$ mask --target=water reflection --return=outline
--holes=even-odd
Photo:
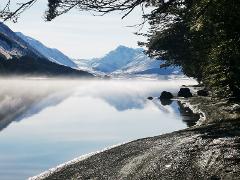
[[[201,115],[197,114],[193,113],[193,112],[189,107],[185,107],[180,101],[174,100],[174,101],[171,99],[165,99],[159,98],[160,101],[162,106],[167,106],[171,105],[173,106],[176,112],[176,113],[180,113],[183,123],[184,121],[188,127],[190,127],[196,125],[196,122],[199,120],[200,116]],[[175,105],[173,105],[171,104],[174,102]],[[162,107],[161,109],[163,109]]]
[[[162,99],[160,98],[161,103],[163,106],[170,105],[172,104],[173,100],[169,99]]]
[[[151,101],[147,100],[148,96],[158,97],[163,90],[167,90],[171,92],[176,92],[182,84],[190,84],[195,82],[187,80],[164,80],[160,81],[144,80],[112,80],[106,81],[48,80],[26,80],[0,80],[1,85],[0,96],[0,130],[2,130],[0,134],[0,179],[25,179],[30,176],[37,174],[47,169],[86,153],[99,150],[111,145],[145,137],[158,135],[187,127],[181,120],[178,104],[174,102],[170,105],[162,105],[159,99],[155,98]]]
[[[127,81],[89,81],[91,82],[77,81],[47,80],[43,81],[29,80],[1,80],[2,88],[0,90],[0,131],[7,127],[12,121],[21,121],[41,112],[43,110],[52,106],[56,106],[69,97],[73,95],[77,97],[84,97],[89,96],[95,98],[100,98],[113,107],[118,111],[124,111],[134,109],[141,109],[145,108],[147,101],[145,97],[150,94],[156,97],[163,88],[169,88],[169,85],[165,82],[161,82],[161,86],[159,88],[157,83],[153,87],[153,82]],[[180,112],[184,122],[186,122],[188,126],[192,126],[199,117],[196,115],[188,108],[183,107],[179,102],[177,107],[172,105],[174,108],[176,113]],[[161,104],[157,99],[152,101],[159,110],[165,113],[169,113],[169,108],[163,106],[169,106],[174,102],[170,99],[160,99]],[[181,83],[171,87],[173,91]],[[83,86],[78,86],[80,82]]]
[[[186,123],[188,127],[194,126],[199,119],[200,117],[200,115],[198,114],[193,113],[193,111],[188,107],[184,107],[182,103],[178,102],[179,110],[180,113],[183,121],[184,122]]]
[[[109,81],[98,81],[98,84],[94,81],[90,82],[81,82],[82,87],[79,87],[79,81],[45,80],[40,80],[30,79],[26,80],[18,79],[0,79],[2,88],[0,90],[0,131],[9,125],[13,121],[18,121],[31,116],[40,112],[44,109],[50,106],[55,106],[60,103],[75,91],[77,96],[84,96],[88,95],[93,97],[102,99],[119,111],[123,111],[131,109],[143,109],[146,101],[143,97],[147,96],[151,91],[152,95],[158,96],[161,88],[165,88],[169,89],[170,86],[165,81],[159,90],[155,91],[149,88],[155,88],[159,85],[152,87],[152,81],[143,83],[139,80],[134,82],[130,81]],[[172,104],[172,100],[160,100],[163,106]],[[179,82],[176,86],[180,86]],[[173,90],[176,87],[172,87]],[[161,107],[160,109],[165,109]]]
[[[30,80],[15,80],[9,79],[7,80],[1,79],[0,100],[0,131],[7,127],[11,122],[15,121],[19,121],[32,115],[36,114],[47,107],[57,105],[71,93],[71,91],[67,91],[62,84],[48,85],[47,86],[46,82]],[[47,82],[50,83],[52,82]]]

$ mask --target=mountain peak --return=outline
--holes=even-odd
[[[91,69],[95,72],[114,75],[125,74],[153,74],[166,75],[175,74],[180,72],[179,68],[170,67],[161,69],[159,65],[163,63],[163,61],[159,60],[159,61],[151,58],[146,55],[143,51],[145,50],[141,48],[132,48],[125,46],[121,45],[111,51],[103,57],[101,58],[97,58],[93,59],[90,61],[86,61],[82,63],[78,63],[80,68],[81,66],[85,68]]]
[[[139,51],[143,52],[145,50],[142,48],[134,48],[123,45],[118,45],[120,46],[116,46],[118,47],[114,50],[121,51],[138,51],[139,53]]]
[[[118,45],[120,46],[117,46],[116,50],[127,50],[134,49],[123,45]]]

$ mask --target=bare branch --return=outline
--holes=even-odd
[[[24,11],[32,6],[37,0],[31,0],[27,1],[24,3],[15,3],[15,5],[20,6],[17,9],[13,10],[11,10],[11,0],[8,0],[8,1],[4,7],[0,12],[0,18],[1,18],[5,21],[12,19],[14,21],[16,21],[20,14],[24,12]]]

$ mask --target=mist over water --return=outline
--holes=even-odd
[[[158,97],[163,90],[169,91],[176,94],[180,86],[184,84],[195,84],[195,81],[187,79],[158,80],[146,79],[91,80],[49,79],[11,78],[13,79],[0,79],[1,86],[0,93],[0,179],[25,179],[64,162],[84,154],[102,149],[112,145],[137,139],[149,136],[153,136],[185,128],[186,124],[182,121],[176,101],[171,105],[163,106],[156,97],[151,102],[146,98],[150,96]]]

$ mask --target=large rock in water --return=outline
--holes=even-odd
[[[170,105],[172,102],[172,100],[171,100],[173,97],[172,93],[165,91],[163,91],[160,96],[159,98],[161,102],[161,103],[163,106]]]
[[[149,100],[153,100],[153,97],[148,97],[147,99]]]
[[[181,88],[179,92],[178,91],[178,96],[181,97],[186,97],[184,98],[192,97],[192,94],[189,88]]]
[[[165,91],[163,91],[160,96],[159,98],[162,99],[169,99],[173,98],[173,97],[172,93]]]
[[[170,103],[174,102],[170,99],[160,99],[160,101],[163,106],[170,105],[172,104]]]

